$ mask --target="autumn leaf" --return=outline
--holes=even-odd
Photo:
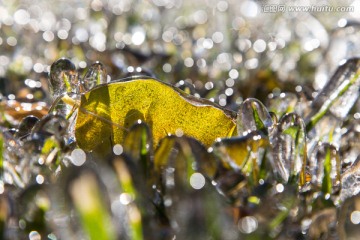
[[[172,86],[157,80],[149,78],[131,79],[117,81],[106,84],[100,85],[82,95],[76,123],[76,137],[78,145],[85,150],[91,150],[100,146],[111,146],[115,144],[121,144],[129,128],[138,121],[142,121],[147,123],[152,131],[154,147],[156,147],[160,140],[168,135],[183,135],[195,138],[206,146],[210,146],[216,138],[232,136],[236,129],[235,119],[236,113],[228,110],[222,109],[213,103],[207,100],[196,98]]]

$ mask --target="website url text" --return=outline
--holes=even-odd
[[[332,6],[326,5],[318,6],[314,5],[302,6],[293,6],[279,5],[273,4],[275,5],[262,5],[262,11],[263,13],[267,13],[288,12],[354,12],[354,6]]]

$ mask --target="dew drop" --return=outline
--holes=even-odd
[[[249,234],[255,231],[258,227],[258,222],[256,218],[251,216],[248,216],[241,219],[240,220],[238,224],[239,230],[244,233],[247,234]]]
[[[255,52],[260,53],[265,51],[266,49],[266,43],[263,39],[259,39],[255,41],[253,45],[253,48]]]
[[[30,19],[30,13],[23,9],[20,9],[16,11],[14,15],[14,19],[16,23],[20,25],[24,25],[28,23],[29,23]]]
[[[360,211],[353,211],[350,216],[350,219],[353,224],[360,224]]]
[[[176,129],[175,134],[177,137],[182,137],[184,134],[183,130],[181,128],[177,128],[179,129]]]
[[[276,191],[280,193],[284,191],[284,185],[280,183],[276,185]]]
[[[125,76],[126,77],[131,77],[135,78],[141,76],[145,76],[153,78],[156,78],[155,74],[150,70],[142,67],[136,67],[130,66],[127,68],[127,72]]]
[[[163,71],[167,73],[171,72],[172,68],[172,67],[169,63],[165,63],[163,66]]]
[[[130,204],[133,200],[133,198],[130,194],[126,193],[122,193],[119,198],[119,199],[121,203],[121,204],[126,205]]]
[[[191,187],[197,190],[203,188],[205,184],[205,180],[204,176],[200,173],[195,173],[191,175],[190,179],[190,183]]]
[[[194,65],[194,61],[193,58],[189,57],[184,60],[184,65],[187,67],[192,67]]]
[[[235,79],[239,77],[239,72],[235,69],[231,69],[229,72],[229,77],[233,79]]]
[[[136,30],[133,34],[131,38],[132,43],[137,46],[142,44],[145,40],[146,36],[144,31],[140,28]]]
[[[43,176],[39,174],[39,175],[36,176],[36,182],[39,184],[43,184],[44,182],[44,177]]]
[[[83,150],[78,148],[78,149],[73,150],[70,157],[71,162],[76,166],[80,166],[84,164],[86,160],[86,154]]]
[[[235,82],[233,78],[228,78],[230,79],[227,79],[225,83],[227,87],[231,88],[232,87],[234,86]]]
[[[113,146],[113,151],[115,155],[121,155],[123,153],[123,149],[122,145],[118,144],[117,144]]]
[[[31,231],[29,234],[29,240],[41,240],[41,235],[36,231]]]

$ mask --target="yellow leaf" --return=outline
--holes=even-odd
[[[125,135],[128,130],[133,124],[139,120],[147,123],[152,131],[154,147],[156,147],[160,140],[169,134],[176,135],[183,134],[195,138],[201,142],[206,146],[210,146],[216,138],[232,136],[236,127],[235,121],[237,113],[222,109],[210,101],[193,97],[174,87],[154,79],[148,78],[144,79],[132,79],[125,81],[112,82],[105,85],[100,85],[92,90],[82,95],[78,113],[75,132],[78,145],[85,150],[91,150],[102,145],[107,145],[122,144]]]

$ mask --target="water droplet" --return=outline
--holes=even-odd
[[[139,27],[139,28],[136,29],[133,34],[131,38],[131,40],[133,44],[138,46],[139,45],[140,45],[144,42],[146,38],[146,34],[143,29]]]
[[[36,182],[39,184],[43,184],[45,179],[44,180],[44,176],[43,176],[39,174],[39,175],[36,176]]]
[[[205,185],[205,177],[200,173],[193,173],[190,178],[190,183],[191,187],[197,190],[203,188]]]
[[[280,193],[284,191],[284,185],[280,183],[279,182],[276,186],[276,191]]]
[[[231,69],[229,72],[229,77],[233,79],[235,79],[239,77],[239,72],[235,69]]]
[[[181,128],[177,128],[179,129],[176,129],[175,134],[177,137],[182,137],[184,134],[183,130]]]
[[[253,45],[253,48],[255,52],[260,53],[265,51],[266,49],[266,43],[263,39],[259,39],[255,41]]]
[[[124,205],[126,205],[130,204],[133,200],[133,198],[130,194],[126,193],[122,193],[119,198],[120,202]]]
[[[79,149],[74,149],[71,154],[70,159],[72,163],[76,166],[80,166],[84,164],[86,160],[86,154],[83,150],[78,148]]]
[[[136,68],[132,66],[128,66],[126,70],[125,78],[129,77],[133,78],[142,77],[140,76],[145,76],[154,78],[156,77],[154,73],[148,69],[141,67],[136,67]]]
[[[196,93],[196,90],[193,84],[192,84],[187,81],[181,80],[175,84],[175,86],[187,93],[193,95]]]
[[[22,25],[26,25],[30,20],[30,16],[29,12],[23,9],[21,9],[17,10],[14,14],[14,20],[17,24]]]
[[[97,61],[90,66],[84,77],[82,81],[82,85],[85,91],[91,90],[91,89],[100,84],[103,84],[107,82],[107,73],[105,68],[103,64]]]
[[[36,231],[31,231],[29,234],[29,240],[41,240],[41,235]]]
[[[61,58],[52,64],[50,70],[50,86],[53,96],[54,99],[65,93],[79,93],[79,86],[78,77],[75,65],[68,59],[64,58]]]
[[[350,219],[353,224],[360,224],[360,211],[353,211],[351,214]]]
[[[113,146],[113,151],[115,155],[121,155],[123,153],[123,149],[122,145],[118,144],[117,144]]]
[[[258,222],[256,218],[252,216],[248,216],[239,220],[238,225],[240,231],[244,233],[249,234],[255,231],[258,227]]]
[[[244,136],[249,132],[259,130],[265,132],[263,133],[268,133],[268,131],[273,125],[273,121],[271,116],[264,105],[258,100],[253,98],[249,98],[240,104],[240,108],[238,113],[237,122],[237,128],[239,136]]]

